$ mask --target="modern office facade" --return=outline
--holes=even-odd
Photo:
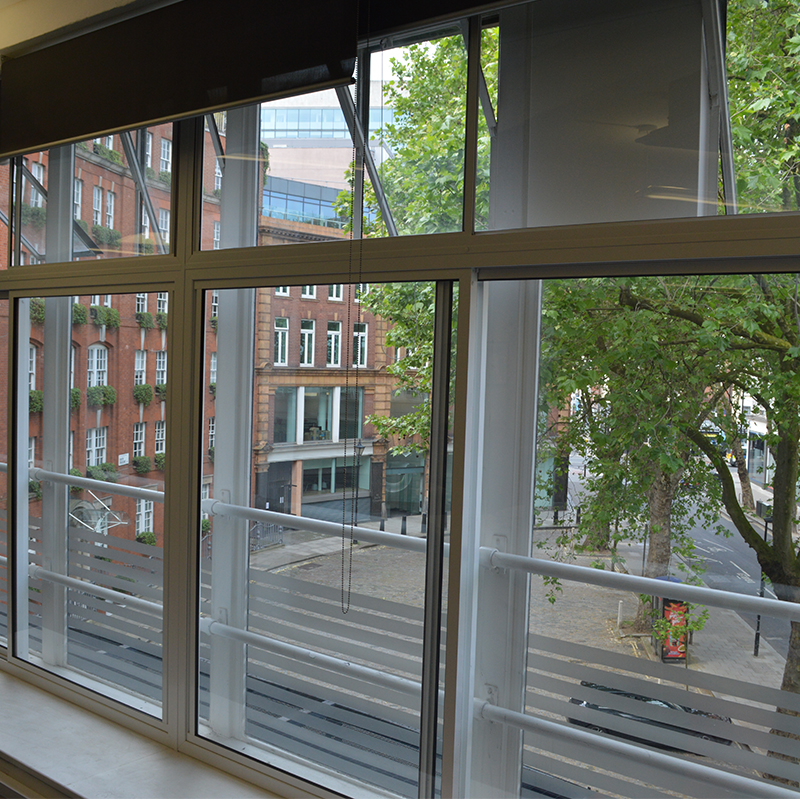
[[[276,91],[291,94],[349,81],[349,59],[387,42],[412,45],[448,39],[463,50],[462,116],[453,121],[461,155],[409,165],[419,190],[382,193],[379,165],[364,166],[388,231],[365,238],[357,185],[349,235],[317,236],[306,220],[289,220],[298,236],[280,238],[264,230],[260,108],[277,73],[260,75],[260,92],[226,95],[206,72],[205,104],[177,105],[75,131],[67,119],[62,134],[3,137],[12,180],[3,198],[8,357],[4,679],[83,706],[68,719],[92,732],[110,721],[125,733],[161,744],[125,773],[120,756],[105,778],[131,795],[171,752],[280,796],[496,796],[678,793],[734,796],[791,794],[796,746],[796,696],[763,678],[755,661],[746,679],[669,672],[672,666],[602,652],[563,636],[541,636],[534,581],[542,574],[632,593],[656,590],[628,576],[547,563],[532,551],[542,278],[795,270],[797,216],[717,214],[732,207],[719,7],[716,3],[593,3],[579,18],[543,0],[527,5],[394,10],[374,5],[361,37],[342,44],[317,87],[295,61]],[[391,446],[358,424],[366,413],[391,414],[392,381],[380,375],[396,362],[390,331],[347,288],[388,283],[404,286],[430,352],[431,388],[416,428],[428,438],[428,526],[424,538],[380,530],[381,507],[354,518],[343,501],[333,522],[310,512],[322,493],[356,489]],[[88,351],[73,374],[84,389],[110,387],[111,345],[132,347],[119,369],[169,391],[129,419],[131,459],[143,424],[145,458],[158,422],[166,423],[163,486],[147,476],[103,482],[108,494],[130,499],[139,514],[158,504],[163,527],[154,544],[123,537],[78,535],[67,517],[73,485],[96,493],[99,475],[70,475],[70,413],[83,414],[87,467],[106,464],[101,448],[111,403],[71,411],[75,299],[107,324],[86,320],[76,342]],[[116,258],[89,258],[75,224],[78,142],[112,136],[169,117],[172,125],[169,238]],[[596,707],[604,704],[603,686],[657,699],[661,751],[641,744],[643,721],[629,718],[621,741],[603,733],[603,711],[569,702],[583,692]],[[319,545],[312,558],[275,565],[250,556],[251,525],[289,524]],[[46,165],[47,218],[31,245],[46,261],[22,264],[22,186],[41,180],[33,164]],[[392,235],[389,215],[410,217],[429,177],[439,198],[456,197],[458,230],[426,214],[421,235]],[[112,39],[137,33],[124,25],[189,18],[203,3],[175,3],[96,31]],[[3,129],[14,116],[21,66],[45,47],[3,74]],[[342,4],[321,4],[301,18],[325,41]],[[730,594],[687,586],[687,599],[735,609]],[[747,608],[799,622],[790,604],[755,598]],[[138,323],[166,295],[167,335]],[[143,207],[155,231],[159,209],[141,193],[132,203],[134,226]],[[475,231],[481,193],[488,194],[488,230]],[[69,779],[40,763],[29,768],[64,787]],[[500,37],[500,56],[480,56],[489,33]],[[110,231],[108,190],[104,179],[100,226]],[[215,140],[211,114],[225,109],[225,133]],[[41,480],[41,510],[31,511],[31,480]],[[203,552],[204,516],[213,525],[213,549]],[[494,95],[485,80],[499,59],[500,80]],[[35,223],[39,199],[30,195],[25,225]],[[360,113],[345,87],[341,114]],[[351,121],[357,163],[367,149]],[[622,697],[620,709],[635,718],[637,698]],[[120,312],[120,332],[110,331],[108,308]],[[75,775],[74,792],[100,785]],[[7,751],[8,760],[26,766],[25,753]],[[684,708],[699,709],[687,734]],[[313,41],[295,47],[313,60]],[[41,421],[30,413],[41,390]],[[728,194],[718,201],[719,172]]]

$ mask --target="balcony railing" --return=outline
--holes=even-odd
[[[475,700],[475,716],[525,731],[523,797],[544,790],[585,797],[586,788],[620,796],[663,794],[791,797],[795,792],[761,778],[796,779],[800,737],[800,696],[773,687],[707,674],[540,635],[532,628],[528,640],[527,689],[524,713]],[[340,589],[305,579],[300,571],[277,572],[250,566],[248,625],[243,630],[211,617],[210,558],[201,564],[199,716],[208,720],[210,644],[215,637],[248,645],[245,734],[248,740],[308,758],[323,767],[357,773],[358,779],[398,794],[413,794],[416,787],[423,617],[423,606],[352,593],[350,614],[342,616]],[[29,557],[29,616],[33,652],[41,626],[42,587],[49,582],[68,589],[69,668],[102,681],[104,677],[147,701],[161,701],[161,610],[163,577],[160,548],[70,526],[68,575],[43,568],[32,520]],[[512,569],[610,589],[651,594],[664,592],[660,581],[481,549],[482,569]],[[800,605],[682,584],[681,596],[690,602],[800,621]],[[269,525],[283,525],[324,536],[342,537],[341,524],[227,504],[213,499],[202,501],[203,512]],[[161,492],[32,469],[29,477],[162,502]],[[426,540],[357,526],[353,532],[360,542],[425,553]]]

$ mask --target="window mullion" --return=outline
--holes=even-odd
[[[468,52],[467,73],[467,85],[465,135],[464,186],[462,230],[472,233],[475,229],[475,212],[477,181],[477,157],[479,106],[479,90],[481,47],[481,17],[474,16],[469,19],[468,34],[465,38]]]

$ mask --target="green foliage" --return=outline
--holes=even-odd
[[[42,390],[29,390],[29,413],[41,413],[43,410],[43,394]]]
[[[82,325],[87,322],[88,314],[86,306],[75,302],[72,307],[72,325]]]
[[[149,384],[141,384],[133,386],[133,394],[134,400],[137,404],[141,404],[147,406],[152,402],[154,394],[152,386]]]
[[[119,152],[112,149],[103,144],[94,141],[93,146],[94,153],[101,157],[119,166],[122,166],[123,162],[121,154]]]
[[[43,325],[45,318],[45,301],[41,298],[31,298],[29,307],[30,309],[30,316],[31,324]]]
[[[155,178],[155,172],[153,168],[151,167],[146,167],[145,170],[145,174],[147,179],[154,180]]]
[[[215,459],[215,448],[216,447],[212,446],[208,448],[208,452],[209,460],[213,463]]]
[[[153,240],[141,234],[135,236],[135,242],[138,247],[138,252],[144,255],[152,255],[155,251],[155,245]]]
[[[93,225],[91,229],[92,236],[97,244],[112,249],[120,249],[122,238],[120,231],[108,228],[101,225]]]
[[[158,177],[160,181],[168,186],[171,186],[172,172],[167,170],[161,170]]]
[[[87,387],[87,405],[91,407],[98,407],[106,405],[112,405],[116,403],[117,397],[116,390],[112,387],[106,385]]]
[[[87,234],[89,234],[89,227],[88,222],[82,219],[74,220],[82,230]]]
[[[155,327],[155,326],[152,314],[149,312],[136,312],[136,320],[139,327],[144,329],[149,330]]]
[[[260,140],[259,145],[259,152],[262,169],[262,180],[265,184],[267,178],[267,174],[270,168],[270,161],[269,148],[266,142]]]
[[[166,461],[166,452],[155,453],[154,460],[154,464],[156,469],[161,471],[165,471]]]
[[[216,395],[216,382],[213,382],[209,384],[209,389],[211,394],[215,397]]]
[[[728,30],[727,51],[728,87],[740,212],[779,211],[800,208],[800,144],[797,140],[800,121],[800,8],[796,2],[774,4],[756,0],[731,0],[727,5]]]
[[[30,206],[26,203],[22,203],[21,208],[21,220],[23,225],[32,227],[38,230],[43,229],[46,223],[46,208],[43,206]]]
[[[218,318],[217,316],[213,316],[211,317],[210,318],[210,325],[215,334],[217,332],[218,322]]]
[[[157,312],[155,319],[157,327],[161,330],[166,330],[168,322],[168,314],[165,312]]]
[[[149,456],[135,456],[132,460],[132,464],[135,471],[139,474],[145,474],[153,470],[152,461]]]
[[[99,327],[105,326],[112,329],[118,329],[120,325],[120,316],[118,310],[104,306],[92,305],[90,308],[90,315],[94,324]]]
[[[74,387],[70,391],[70,408],[75,409],[79,408],[81,403],[81,393],[80,388]]]
[[[143,531],[136,535],[136,541],[140,543],[152,546],[156,546],[158,542],[154,533],[150,531]]]
[[[86,476],[93,479],[109,482],[116,482],[119,478],[119,474],[115,466],[107,461],[99,465],[87,467]]]
[[[162,401],[166,401],[167,391],[167,383],[155,384],[155,394],[158,399]]]
[[[201,531],[203,535],[210,533],[211,529],[211,520],[208,518],[203,518],[201,524]]]
[[[81,471],[74,467],[69,469],[69,475],[81,477],[82,475]],[[74,493],[78,493],[83,490],[81,486],[71,485],[70,488],[70,492]]]
[[[33,499],[40,500],[42,496],[41,482],[34,480],[29,480],[29,499]]]

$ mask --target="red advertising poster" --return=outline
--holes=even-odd
[[[671,634],[666,637],[662,646],[662,661],[686,660],[687,635],[683,627],[685,616],[688,610],[686,604],[680,601],[664,599],[663,606],[663,616],[670,623],[671,629],[675,631],[675,635]]]

